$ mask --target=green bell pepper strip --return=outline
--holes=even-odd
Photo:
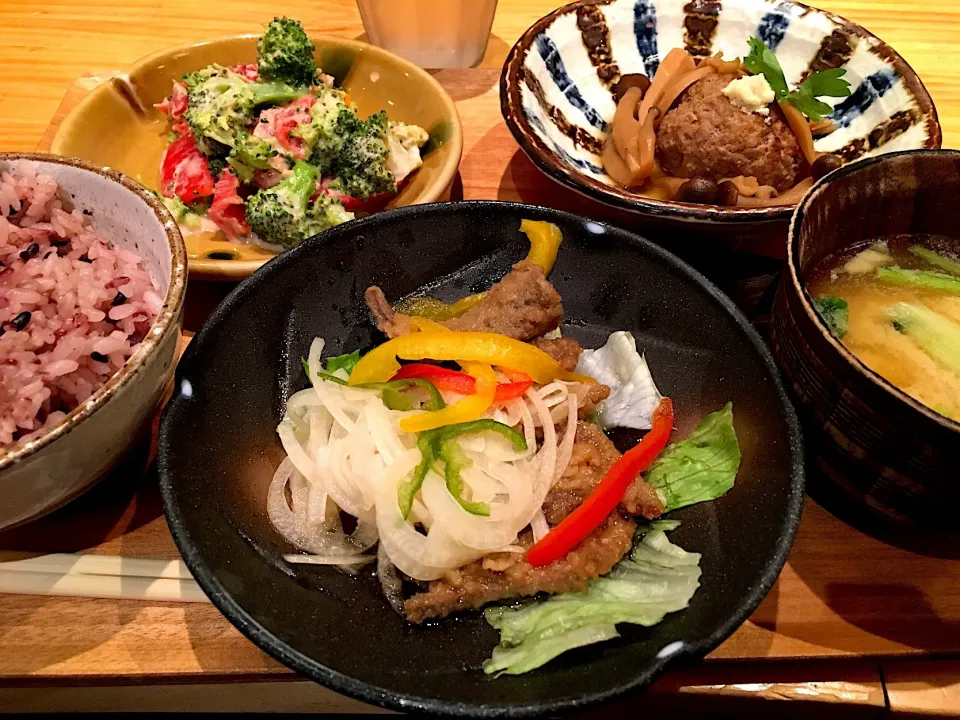
[[[421,405],[423,410],[432,411],[442,410],[446,405],[437,387],[427,380],[418,378],[409,378],[400,380],[376,383],[368,383],[350,386],[356,388],[377,390],[381,391],[381,397],[386,407],[392,410],[408,411],[415,409],[415,404],[412,398],[402,392],[413,387],[419,387],[427,392],[429,399]],[[323,380],[346,386],[350,385],[347,381],[330,373],[321,370],[316,372],[316,376]],[[302,360],[305,371],[310,375],[310,369],[308,364]]]
[[[490,507],[488,503],[467,501],[463,497],[463,484],[462,471],[471,466],[472,462],[453,438],[444,438],[441,443],[440,450],[440,457],[444,462],[444,473],[446,488],[457,501],[463,509],[472,514],[485,517],[490,515]]]
[[[448,489],[465,510],[474,514],[488,516],[491,511],[486,503],[473,503],[462,499],[463,484],[461,471],[469,466],[470,462],[453,440],[458,436],[485,431],[497,432],[511,442],[512,446],[518,451],[527,449],[526,439],[522,433],[515,429],[491,419],[482,419],[473,421],[451,425],[419,433],[417,444],[421,454],[421,460],[409,480],[398,487],[398,503],[403,517],[407,518],[412,507],[413,499],[419,491],[429,470],[437,460],[443,460],[445,464],[444,478]]]

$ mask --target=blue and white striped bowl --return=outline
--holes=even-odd
[[[529,158],[550,177],[608,205],[673,222],[705,224],[785,222],[794,208],[726,208],[647,199],[618,187],[603,170],[599,155],[615,111],[614,89],[620,74],[635,73],[655,74],[661,57],[674,48],[683,47],[697,57],[721,52],[728,58],[744,56],[750,36],[761,37],[776,53],[791,84],[799,83],[809,72],[844,66],[853,91],[847,99],[831,99],[837,130],[816,140],[816,149],[841,155],[846,161],[897,150],[941,147],[941,132],[933,102],[914,70],[889,46],[859,26],[830,13],[787,0],[602,0],[578,2],[556,10],[530,27],[511,50],[501,77],[501,108],[508,126]]]

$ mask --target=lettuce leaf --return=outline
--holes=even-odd
[[[741,461],[741,455],[733,423],[732,403],[728,403],[723,409],[708,415],[686,439],[671,444],[653,464],[645,477],[646,481],[657,490],[664,504],[666,512],[700,502],[712,500],[725,494],[732,486]]]
[[[354,352],[339,356],[330,357],[326,360],[324,369],[327,373],[332,374],[338,370],[343,369],[348,375],[351,374],[360,359],[360,350],[355,350]]]
[[[665,533],[678,525],[672,521],[656,521],[639,531],[643,536],[628,558],[620,562],[607,576],[593,580],[585,592],[563,594],[519,607],[492,607],[485,611],[486,620],[501,633],[501,642],[483,666],[487,674],[521,674],[537,668],[570,649],[617,637],[616,625],[621,622],[649,626],[659,623],[666,614],[686,608],[700,584],[699,554],[687,552],[670,542]]]

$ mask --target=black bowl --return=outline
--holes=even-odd
[[[629,233],[557,211],[511,203],[473,202],[419,206],[390,211],[338,227],[271,261],[235,289],[191,343],[177,371],[174,396],[163,415],[158,465],[168,523],[189,568],[216,606],[259,647],[291,668],[344,694],[389,708],[486,717],[540,715],[587,706],[648,685],[667,665],[704,656],[744,621],[773,585],[789,551],[802,506],[803,474],[799,427],[767,348],[734,305],[703,277],[664,250]],[[527,252],[527,241],[518,229],[522,217],[558,223],[565,237],[551,280],[565,301],[564,333],[597,348],[612,330],[631,329],[646,354],[661,390],[673,398],[681,437],[703,417],[731,400],[744,459],[734,488],[725,498],[672,513],[684,523],[672,536],[683,548],[703,553],[701,586],[689,608],[648,629],[624,626],[621,639],[572,652],[532,673],[517,677],[489,678],[480,668],[499,638],[476,612],[422,627],[410,626],[388,608],[372,575],[347,576],[334,569],[288,568],[278,557],[291,550],[272,529],[265,511],[266,488],[284,453],[275,433],[286,397],[306,384],[300,363],[315,335],[325,337],[330,354],[370,347],[381,338],[368,318],[362,298],[366,286],[378,283],[392,300],[425,288],[445,300],[487,288]]]

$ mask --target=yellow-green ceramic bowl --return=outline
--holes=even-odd
[[[52,143],[52,153],[86,159],[121,170],[151,188],[158,189],[160,160],[166,145],[167,127],[165,115],[152,107],[170,93],[174,79],[215,62],[226,66],[256,62],[256,35],[245,35],[174,47],[146,57],[88,94],[64,119]],[[416,124],[428,130],[431,139],[423,150],[424,164],[387,207],[394,207],[433,202],[441,198],[455,177],[462,150],[462,133],[458,114],[452,99],[432,76],[413,64],[373,45],[315,34],[317,65],[333,77],[357,104],[362,117],[385,108],[391,120]],[[207,279],[239,280],[250,274],[275,254],[252,244],[230,242],[221,233],[186,236],[190,275]]]

